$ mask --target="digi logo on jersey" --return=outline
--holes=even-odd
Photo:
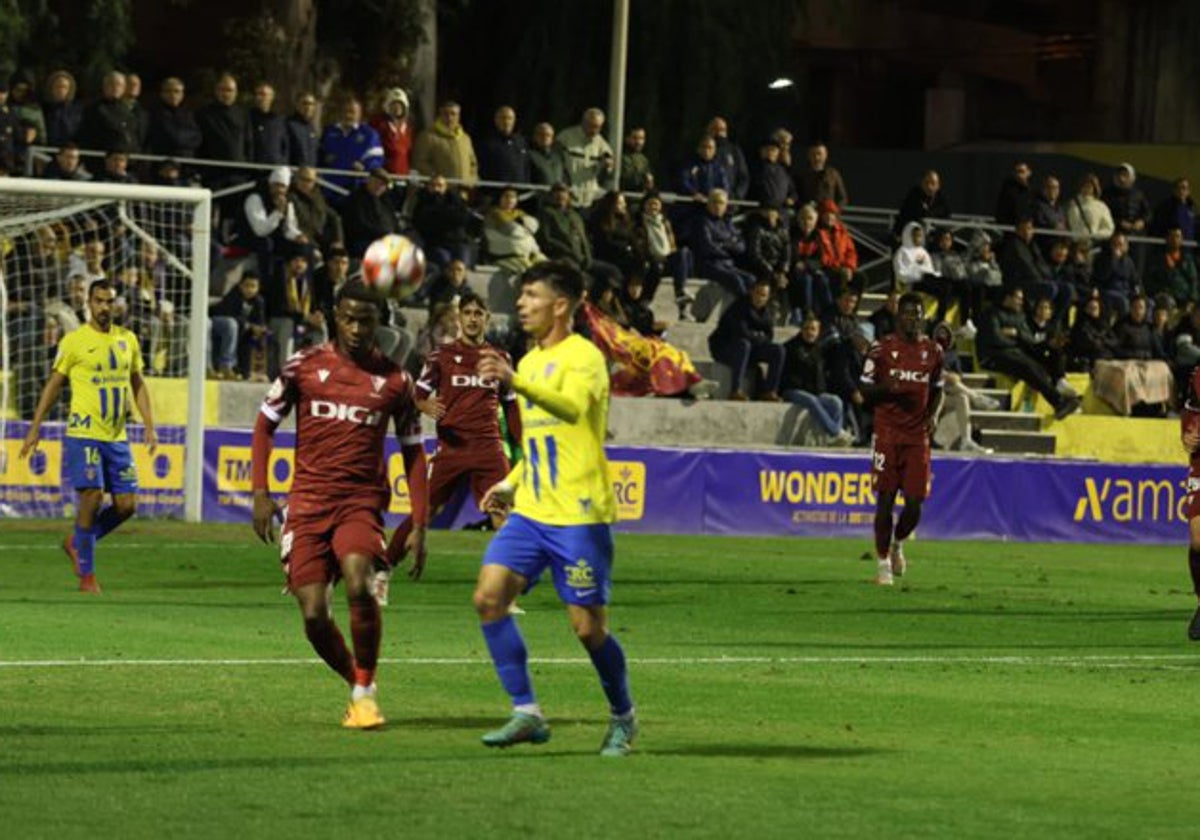
[[[469,375],[459,374],[455,374],[451,376],[451,385],[459,388],[474,387],[488,389],[494,388],[495,384],[494,380],[488,379],[476,374]]]
[[[329,401],[313,400],[310,404],[310,412],[313,417],[342,420],[365,426],[378,426],[382,418],[382,413],[359,406],[353,406]]]
[[[891,374],[892,378],[896,379],[903,382],[929,383],[929,376],[928,372],[897,369],[892,369]]]

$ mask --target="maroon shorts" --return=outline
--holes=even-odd
[[[471,492],[477,505],[491,487],[504,479],[511,469],[500,441],[468,447],[440,447],[431,458],[429,470],[429,495],[431,512],[435,513],[449,502],[464,478],[469,479]]]
[[[931,482],[931,448],[928,440],[922,443],[899,443],[876,439],[873,444],[872,463],[872,487],[877,495],[902,490],[905,498],[915,501],[922,501],[928,496]]]
[[[1185,516],[1188,521],[1200,516],[1200,471],[1194,470],[1189,470],[1186,487],[1185,510]]]
[[[280,535],[281,561],[287,570],[289,586],[293,591],[308,584],[335,582],[341,575],[340,560],[352,554],[362,554],[377,559],[382,558],[386,546],[381,508],[377,498],[349,499],[316,509],[308,505],[301,505],[298,512],[291,504]]]

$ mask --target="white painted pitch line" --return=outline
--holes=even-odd
[[[732,657],[630,657],[629,663],[642,666],[659,665],[675,666],[772,665],[985,665],[1123,668],[1157,667],[1193,662],[1200,668],[1200,656],[1181,654],[1158,655],[1020,656],[807,656],[785,657],[752,656]],[[0,669],[102,667],[227,667],[304,666],[322,664],[318,658],[170,659],[82,659],[0,660]],[[397,665],[476,666],[491,664],[489,659],[465,657],[432,658],[428,657],[398,658],[380,658],[380,663]],[[588,665],[592,660],[581,657],[539,658],[530,658],[530,665]]]
[[[211,542],[156,543],[132,542],[120,542],[105,540],[103,546],[106,551],[121,549],[183,549],[216,548],[241,545],[239,543]],[[62,552],[62,547],[60,542],[51,541],[31,544],[0,542],[0,549],[19,551],[37,551],[41,550],[57,552]],[[260,544],[248,529],[246,543],[250,547]]]

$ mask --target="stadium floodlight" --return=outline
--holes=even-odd
[[[25,468],[14,463],[25,424],[31,418],[42,386],[49,374],[59,338],[86,320],[86,284],[100,276],[112,281],[119,294],[119,318],[140,337],[148,375],[153,395],[161,382],[161,395],[176,411],[177,423],[171,455],[156,456],[153,469],[173,478],[182,471],[184,517],[189,521],[200,521],[201,505],[211,226],[211,192],[204,189],[0,177],[0,466],[0,491],[11,490],[15,477],[45,470],[45,462]],[[17,509],[0,499],[4,515],[64,516],[74,495],[66,491],[57,505],[30,494]],[[42,439],[58,435],[49,423]]]
[[[782,90],[790,88],[794,86],[794,80],[787,77],[778,77],[767,86],[771,90]]]

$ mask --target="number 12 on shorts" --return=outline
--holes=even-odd
[[[546,435],[540,438],[534,437],[528,438],[528,447],[527,458],[529,467],[532,473],[532,486],[535,498],[539,499],[543,480],[543,458],[548,475],[544,478],[549,481],[551,489],[557,487],[558,470],[557,442],[553,435]]]

